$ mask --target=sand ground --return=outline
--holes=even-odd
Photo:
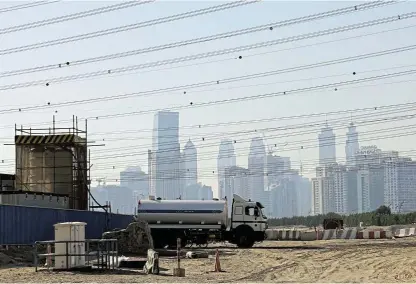
[[[220,247],[221,255],[220,259],[222,268],[226,272],[214,273],[214,259],[185,259],[180,262],[186,270],[186,277],[180,278],[171,276],[176,263],[174,259],[160,259],[160,265],[162,269],[161,275],[144,275],[140,272],[128,271],[116,274],[100,273],[91,274],[67,272],[35,272],[33,267],[17,268],[0,268],[0,282],[104,282],[108,283],[133,282],[137,283],[172,282],[186,282],[190,283],[205,282],[221,283],[226,282],[357,282],[376,282],[381,283],[404,282],[416,282],[416,238],[406,238],[408,239],[385,240],[344,240],[301,242],[264,242],[257,248],[246,250]]]

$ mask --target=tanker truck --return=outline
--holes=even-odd
[[[253,246],[255,242],[262,242],[265,238],[265,231],[268,227],[267,218],[262,210],[264,208],[262,204],[251,200],[247,201],[235,194],[233,198],[230,218],[227,206],[227,200],[160,200],[150,196],[148,200],[140,200],[138,203],[137,213],[134,219],[148,222],[155,248],[168,247],[176,247],[177,238],[181,238],[182,246],[195,244],[201,246],[208,245],[209,242],[222,242],[226,241],[242,248],[249,248]]]

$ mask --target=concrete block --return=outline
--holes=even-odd
[[[300,240],[303,241],[312,241],[317,240],[317,236],[316,232],[301,232],[300,235]]]

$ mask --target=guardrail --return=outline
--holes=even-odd
[[[41,259],[46,259],[45,265],[46,269],[50,269],[57,257],[65,257],[60,259],[65,263],[65,267],[58,268],[54,268],[54,270],[78,270],[87,269],[110,270],[115,270],[118,266],[118,239],[87,239],[82,241],[56,241],[52,240],[48,241],[39,241],[35,242],[34,255],[34,261],[35,271],[38,272],[40,267],[39,265]],[[64,253],[55,253],[56,245],[58,245],[63,243],[65,248]],[[39,249],[43,245],[43,250],[47,247],[47,253],[39,253]],[[79,247],[75,252],[71,252],[71,246]],[[80,264],[74,264],[74,260],[77,256]],[[86,249],[78,249],[81,247]]]

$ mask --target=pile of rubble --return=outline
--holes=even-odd
[[[153,241],[150,230],[148,226],[147,222],[141,221],[136,221],[129,224],[126,229],[112,231],[103,233],[102,238],[105,239],[118,239],[118,253],[124,255],[128,255],[132,254],[137,255],[146,255],[149,248],[153,249]]]
[[[25,265],[32,264],[33,262],[33,247],[31,246],[21,246],[19,247],[15,246],[11,246],[6,248],[0,249],[0,266],[19,265]]]

